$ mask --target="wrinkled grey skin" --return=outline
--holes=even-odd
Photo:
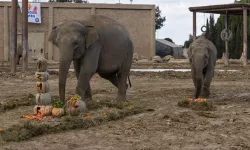
[[[59,48],[60,52],[59,73],[59,96],[61,101],[65,101],[65,88],[67,75],[72,61],[73,61],[76,76],[78,80],[76,88],[76,93],[80,95],[85,101],[93,99],[92,98],[91,90],[89,82],[92,76],[97,73],[103,78],[109,80],[112,84],[118,88],[118,94],[117,99],[122,101],[126,100],[127,80],[130,71],[134,49],[132,40],[127,30],[119,23],[107,17],[99,15],[92,15],[88,20],[76,21],[78,20],[67,21],[53,27],[52,31],[50,34],[49,41]]]
[[[195,98],[198,98],[201,94],[204,98],[208,98],[210,94],[210,86],[212,79],[214,76],[214,71],[216,63],[217,55],[217,50],[213,43],[204,37],[204,36],[200,36],[192,42],[189,48],[188,53],[189,61],[191,65],[191,69],[192,77],[194,83],[195,89]]]
[[[23,48],[21,43],[17,43],[17,53],[16,60],[16,64],[19,65],[20,59],[22,56]]]

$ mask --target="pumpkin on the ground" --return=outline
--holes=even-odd
[[[86,103],[83,101],[82,101],[80,96],[78,95],[73,96],[75,97],[71,97],[71,99],[67,102],[67,106],[66,110],[69,115],[75,116],[80,114],[81,113],[85,113],[87,110]]]
[[[58,100],[59,101],[55,101],[53,104],[52,115],[58,117],[59,117],[63,116],[65,112],[64,107],[64,103],[62,101]]]
[[[52,114],[53,116],[60,117],[64,115],[64,108],[55,108],[55,106],[52,110]]]
[[[51,105],[36,105],[34,108],[34,113],[40,115],[46,116],[51,114],[52,112],[53,106]]]

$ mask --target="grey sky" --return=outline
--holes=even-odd
[[[172,39],[176,44],[183,45],[184,41],[188,39],[188,35],[193,32],[192,31],[192,14],[188,9],[189,7],[196,6],[208,5],[223,4],[232,3],[235,1],[233,0],[133,0],[133,4],[152,4],[159,5],[160,8],[163,16],[166,16],[166,19],[165,26],[158,31],[156,33],[156,38],[164,38],[168,37]],[[204,26],[204,14],[198,12],[197,17],[197,34],[201,33],[200,29],[203,24]],[[113,4],[119,2],[119,0],[89,0],[90,3],[109,3]],[[125,4],[129,4],[131,0],[120,0],[121,3]],[[205,14],[205,18],[209,17],[209,14]],[[215,15],[215,20],[217,20],[218,16],[219,15]],[[40,0],[41,2],[43,1],[47,2],[49,0]],[[6,0],[4,1],[8,1],[10,0]]]

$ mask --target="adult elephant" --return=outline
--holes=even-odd
[[[80,95],[85,101],[92,99],[91,88],[89,82],[92,76],[97,73],[103,78],[109,80],[112,84],[118,88],[117,100],[126,101],[127,79],[129,76],[134,50],[133,43],[131,37],[125,27],[120,24],[116,21],[110,18],[100,15],[92,15],[86,20],[76,20],[66,21],[54,26],[50,34],[49,41],[59,48],[60,52],[59,69],[59,96],[61,101],[65,101],[65,88],[67,75],[72,61],[73,61],[76,76],[78,80],[76,88],[76,93]]]
[[[214,76],[214,71],[216,63],[217,55],[217,50],[214,44],[203,36],[200,36],[192,42],[189,48],[188,53],[189,61],[191,65],[191,71],[194,84],[195,88],[195,98],[198,98],[201,93],[203,97],[209,97],[210,93],[210,85]]]

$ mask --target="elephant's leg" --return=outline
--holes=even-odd
[[[191,70],[191,74],[193,81],[194,87],[196,87],[196,77],[195,70],[193,69]]]
[[[215,71],[211,69],[207,71],[204,81],[203,86],[203,93],[202,91],[203,94],[201,95],[205,98],[208,98],[210,94],[210,87],[214,72]]]
[[[88,87],[85,94],[84,101],[91,101],[92,99],[92,94],[91,90],[90,83],[88,83]]]
[[[128,52],[127,57],[124,61],[121,67],[121,71],[120,69],[117,74],[118,82],[118,93],[117,100],[120,101],[125,101],[126,99],[126,93],[128,85],[127,84],[127,79],[129,75],[130,70],[132,63],[132,61],[133,53],[129,54]]]
[[[73,60],[74,68],[76,77],[78,80],[79,77],[81,64],[81,60]],[[91,89],[89,84],[88,82],[88,87],[85,94],[84,101],[87,100],[85,101],[91,100],[92,100],[92,98]],[[77,87],[76,89],[75,93],[77,91]]]
[[[93,70],[93,72],[91,71],[86,71],[83,69],[81,69],[79,76],[77,85],[76,90],[76,94],[77,94],[84,98],[84,102],[85,100],[89,100],[91,95],[91,91],[90,87],[89,82],[91,78],[95,73]]]
[[[83,58],[82,58],[80,63],[81,65],[76,91],[77,94],[85,98],[90,96],[91,94],[91,90],[89,82],[91,78],[96,72],[98,65],[99,56],[101,48],[101,44],[96,43],[89,48],[91,49],[87,49],[85,53]]]
[[[197,89],[196,83],[196,79],[195,68],[193,66],[191,69],[191,74],[193,82],[195,89],[195,91],[197,90],[196,87]],[[196,92],[195,93],[194,95],[196,95]]]
[[[119,72],[117,76],[118,78],[118,93],[117,100],[121,101],[125,101],[126,99],[126,95],[127,85],[126,81],[127,79],[128,73],[123,73],[119,74]]]
[[[20,58],[18,54],[16,57],[16,64],[19,65],[19,62]]]

